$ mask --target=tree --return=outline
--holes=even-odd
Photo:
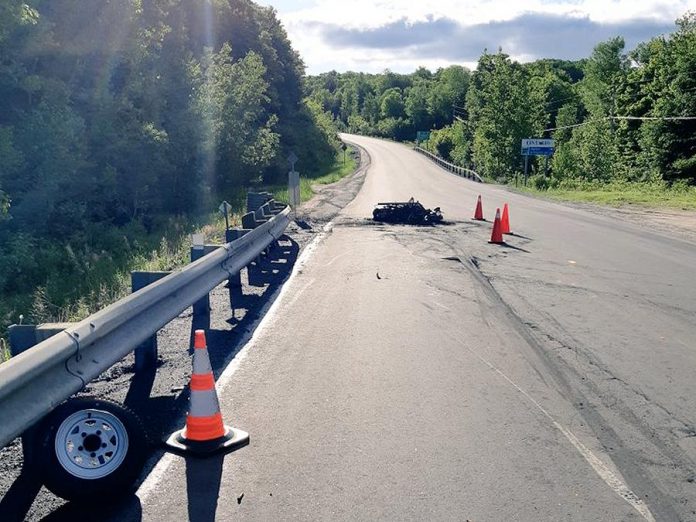
[[[286,174],[285,158],[292,147],[299,154],[303,172],[326,168],[335,158],[337,142],[332,116],[303,101],[304,66],[272,8],[263,8],[248,0],[133,0],[98,2],[79,0],[0,0],[0,244],[4,245],[0,263],[0,321],[9,317],[18,298],[26,311],[28,298],[40,284],[45,297],[60,306],[105,282],[93,274],[112,274],[128,266],[130,257],[145,253],[150,235],[163,232],[172,218],[210,211],[215,200],[234,197],[248,181],[279,179]],[[325,79],[327,103],[335,103],[331,78]],[[21,262],[29,250],[33,259]]]
[[[521,159],[520,152],[521,139],[539,135],[543,127],[539,117],[539,107],[529,106],[529,101],[535,99],[530,94],[528,78],[523,68],[518,64],[511,61],[508,56],[502,53],[492,54],[484,54],[479,61],[478,68],[472,76],[471,84],[467,96],[467,107],[469,114],[469,124],[473,138],[472,149],[473,161],[482,174],[491,177],[506,178],[519,168]]]
[[[578,160],[576,174],[586,179],[600,181],[608,181],[620,175],[620,155],[615,122],[611,118],[617,115],[617,98],[621,85],[625,80],[628,69],[628,59],[623,55],[624,45],[623,38],[617,37],[598,44],[584,66],[585,76],[578,86],[583,104],[588,113],[587,125],[574,129],[570,145],[577,149],[576,156]]]
[[[201,152],[203,167],[208,183],[218,191],[223,191],[231,187],[238,186],[260,175],[265,167],[271,163],[278,151],[279,137],[273,130],[278,117],[266,115],[263,104],[268,102],[267,90],[268,85],[264,79],[265,69],[259,55],[252,52],[238,62],[233,62],[230,46],[225,43],[218,53],[208,51],[200,68],[194,66],[192,74],[196,85],[195,96],[195,106],[201,122],[201,134],[204,138]]]
[[[625,45],[623,37],[617,37],[601,43],[595,47],[591,56],[585,63],[584,70],[585,76],[579,85],[583,102],[591,117],[596,118],[616,115],[616,99],[619,86],[623,80],[627,71],[628,63],[627,58],[623,54]]]
[[[405,114],[405,108],[402,96],[402,91],[398,88],[390,88],[382,94],[380,101],[380,110],[382,118],[392,118],[397,119],[403,117]]]
[[[440,128],[453,122],[453,113],[455,106],[462,107],[465,103],[465,99],[469,84],[469,71],[459,66],[451,66],[445,69],[440,69],[435,76],[436,78],[430,89],[427,102],[429,112],[436,128]]]
[[[416,130],[427,130],[431,128],[432,124],[432,119],[428,107],[429,84],[424,81],[419,81],[409,88],[406,94],[404,106],[405,113],[411,121]]]
[[[639,65],[632,77],[640,86],[640,99],[627,103],[628,109],[652,117],[665,118],[696,115],[696,13],[692,12],[677,20],[677,31],[668,38],[658,37],[640,47],[632,56]],[[637,135],[637,145],[639,155],[636,167],[650,173],[651,177],[661,177],[669,182],[681,179],[696,182],[696,122],[687,120],[665,120],[647,121],[633,127]]]

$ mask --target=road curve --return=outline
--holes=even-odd
[[[344,136],[368,151],[372,161],[362,190],[316,241],[240,358],[219,382],[224,420],[251,433],[251,445],[223,458],[201,460],[166,457],[118,519],[265,520],[696,520],[696,429],[696,349],[696,246],[604,216],[510,193],[500,187],[478,184],[446,172],[403,145],[357,136]],[[379,226],[367,220],[376,201],[407,199],[412,196],[431,207],[440,206],[449,224],[433,227]],[[487,219],[504,201],[510,203],[512,231],[507,247],[488,244],[491,224],[471,221],[476,195],[482,194]]]

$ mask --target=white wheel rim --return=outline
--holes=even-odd
[[[118,417],[104,410],[86,409],[74,413],[65,419],[58,428],[55,439],[55,449],[58,460],[62,467],[70,474],[78,478],[92,480],[102,478],[114,472],[123,462],[128,450],[128,435],[124,425]]]

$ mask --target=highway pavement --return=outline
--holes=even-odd
[[[696,277],[696,245],[605,215],[515,194],[496,186],[475,183],[447,172],[405,146],[370,138],[343,136],[368,151],[371,161],[362,190],[302,254],[289,281],[254,336],[218,381],[224,420],[249,432],[252,444],[229,455],[200,460],[166,455],[117,518],[152,520],[521,520],[696,520]],[[378,201],[405,200],[413,196],[428,207],[441,206],[447,223],[433,228],[375,224],[368,219]],[[509,246],[488,244],[493,213],[505,202],[510,203],[512,236],[505,236]],[[477,194],[482,194],[486,223],[471,221]]]

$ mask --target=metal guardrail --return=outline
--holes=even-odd
[[[414,150],[426,156],[439,165],[449,171],[477,182],[484,183],[483,178],[474,171],[469,169],[452,164],[422,148],[418,147],[414,147]]]
[[[0,365],[0,448],[6,445],[103,372],[123,358],[187,308],[205,296],[219,284],[248,265],[272,243],[281,237],[289,223],[290,207],[285,207],[242,237],[224,245],[181,270],[165,277],[75,324]]]

